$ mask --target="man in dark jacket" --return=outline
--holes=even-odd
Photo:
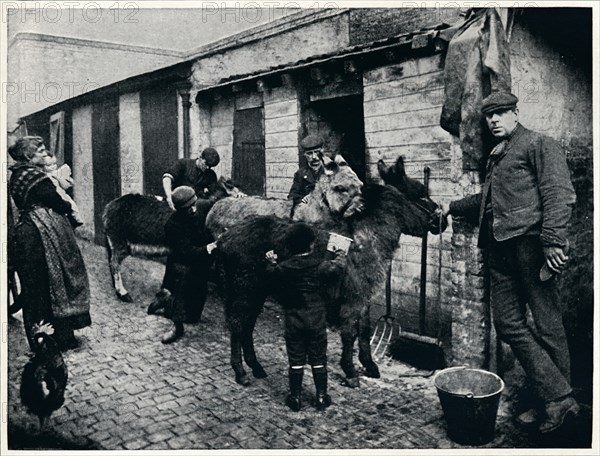
[[[204,198],[208,195],[212,194],[217,183],[217,177],[215,173],[211,168],[217,166],[220,161],[220,157],[217,151],[213,148],[208,148],[204,149],[197,159],[180,159],[168,170],[163,175],[162,181],[166,199],[171,209],[175,209],[172,199],[172,191],[178,187],[185,185],[193,188],[197,197]]]
[[[167,261],[167,268],[170,273],[165,275],[164,286],[171,294],[172,298],[171,303],[167,312],[174,323],[174,327],[162,337],[162,343],[167,344],[174,342],[182,336],[184,332],[183,321],[194,322],[200,319],[206,298],[207,290],[207,278],[211,260],[210,256],[216,245],[209,233],[202,227],[198,225],[197,219],[194,215],[196,208],[195,203],[197,198],[193,189],[187,186],[180,186],[171,194],[176,211],[168,220],[165,225],[165,238],[170,251]]]
[[[212,148],[205,148],[196,159],[180,159],[168,170],[164,173],[162,182],[166,199],[171,209],[176,210],[172,198],[173,191],[180,186],[187,186],[193,189],[197,197],[206,198],[215,193],[217,182],[217,176],[211,168],[218,165],[220,157],[217,151]],[[171,274],[171,265],[168,263],[161,286],[148,308],[148,313],[153,314],[162,309],[170,303],[172,297],[166,285]],[[212,204],[208,199],[201,199],[202,204],[198,204],[196,215],[198,222],[203,224],[206,216]]]
[[[312,134],[305,137],[301,142],[301,144],[307,164],[296,171],[294,175],[293,183],[288,195],[288,199],[293,201],[292,215],[297,204],[307,203],[307,195],[313,191],[317,181],[324,171],[322,158],[323,142],[321,136]]]
[[[301,395],[304,366],[308,362],[312,367],[312,372],[316,390],[316,406],[319,411],[323,410],[331,404],[331,399],[327,392],[327,363],[326,302],[322,294],[324,285],[335,281],[341,274],[345,266],[346,259],[344,251],[336,251],[334,259],[326,261],[313,251],[314,231],[309,225],[299,223],[291,226],[285,234],[284,240],[287,250],[293,256],[277,265],[277,254],[272,251],[266,253],[267,259],[271,264],[266,268],[278,291],[277,296],[285,310],[285,335],[289,364],[289,381],[290,393],[285,403],[294,411],[301,410]]]
[[[533,408],[518,416],[517,421],[524,425],[535,426],[543,433],[550,432],[560,427],[568,416],[577,414],[580,408],[572,395],[569,351],[562,319],[562,310],[556,279],[545,280],[540,275],[542,266],[557,274],[566,265],[567,227],[575,197],[564,153],[558,143],[550,138],[524,128],[518,121],[517,97],[511,94],[496,92],[483,100],[482,109],[489,129],[499,142],[490,154],[482,192],[451,203],[446,212],[452,215],[467,216],[478,215],[479,229],[478,245],[485,248],[490,272],[491,302],[498,336],[509,344],[531,382],[539,401]],[[535,325],[535,331],[526,324],[526,303],[531,311]]]

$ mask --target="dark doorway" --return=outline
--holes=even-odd
[[[141,128],[143,152],[143,170],[144,194],[163,195],[162,180],[163,173],[173,165],[178,158],[178,128],[177,91],[171,87],[158,87],[141,91],[140,96]]]
[[[104,244],[104,234],[102,222],[102,215],[105,205],[112,200],[120,196],[119,123],[119,113],[118,98],[113,98],[93,105],[92,116],[92,145],[94,204],[94,220],[95,242],[99,244]]]
[[[364,116],[362,95],[353,95],[310,102],[309,109],[309,117],[308,132],[317,132],[322,135],[325,141],[325,148],[333,152],[340,152],[360,179],[365,183],[366,175],[365,141],[364,134]]]
[[[265,153],[264,119],[263,108],[250,108],[252,109],[236,110],[234,116],[234,124],[233,163],[232,178],[246,193],[252,195],[265,196],[266,178]]]

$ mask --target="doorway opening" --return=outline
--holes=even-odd
[[[363,99],[362,94],[324,99],[312,102],[307,106],[308,113],[307,132],[312,133],[319,133],[323,138],[325,152],[336,152],[342,155],[360,179],[365,183],[366,175],[366,164],[364,122]]]

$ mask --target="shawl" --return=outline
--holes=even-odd
[[[42,180],[51,178],[43,170],[36,166],[27,163],[19,162],[11,167],[10,189],[11,195],[18,209],[23,210],[30,190]]]

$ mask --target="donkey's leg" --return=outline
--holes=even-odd
[[[377,364],[373,361],[371,351],[370,340],[372,332],[370,317],[369,307],[367,304],[361,311],[359,322],[359,333],[358,337],[359,355],[359,360],[365,369],[365,375],[372,378],[380,378],[380,373]]]
[[[353,388],[359,387],[359,378],[353,362],[353,355],[354,343],[357,337],[358,331],[358,321],[355,319],[351,319],[350,323],[344,323],[341,330],[342,350],[340,365],[346,376],[346,385]]]
[[[124,241],[113,239],[107,234],[106,236],[109,260],[109,266],[114,286],[117,296],[121,301],[128,302],[133,302],[133,300],[124,286],[122,279],[120,268],[122,262],[128,255],[128,249],[127,245]]]
[[[243,367],[242,360],[242,349],[241,338],[240,334],[235,331],[232,331],[230,337],[230,360],[231,366],[235,373],[235,379],[237,383],[241,385],[246,386],[250,384],[250,380],[247,375]]]
[[[256,378],[267,378],[267,373],[257,359],[254,347],[253,334],[253,328],[244,333],[242,341],[242,344],[244,359],[246,363],[252,370],[253,376]]]
[[[251,306],[251,310],[244,324],[244,331],[242,335],[242,346],[244,359],[246,363],[252,370],[253,376],[256,378],[263,378],[267,377],[267,374],[257,359],[254,347],[253,334],[258,316],[259,316],[263,309],[265,297],[264,296],[260,296],[250,302]]]

